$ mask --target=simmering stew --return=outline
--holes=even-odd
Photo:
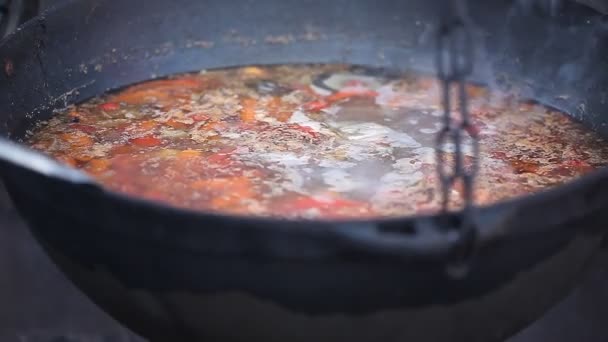
[[[254,66],[206,71],[145,82],[64,109],[32,131],[27,140],[32,147],[74,167],[84,170],[109,189],[180,207],[231,214],[316,219],[334,219],[402,216],[436,211],[440,207],[439,184],[437,177],[434,145],[440,126],[440,98],[434,78],[344,65],[285,65],[281,66]],[[608,144],[597,135],[560,112],[532,103],[519,101],[470,84],[471,111],[480,140],[481,153],[479,173],[475,185],[475,199],[478,204],[486,204],[538,191],[567,181],[608,164]],[[458,183],[450,198],[457,205],[462,204]],[[468,141],[464,151],[470,162],[471,147]],[[442,146],[448,154],[453,152],[453,145]]]

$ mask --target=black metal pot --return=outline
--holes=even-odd
[[[72,280],[99,305],[135,331],[155,341],[201,341],[206,339],[232,341],[490,341],[503,339],[536,318],[571,289],[600,244],[608,217],[608,170],[604,169],[584,178],[543,193],[479,209],[475,215],[479,229],[475,255],[466,278],[456,279],[445,275],[457,240],[455,232],[434,216],[360,222],[291,221],[225,216],[169,208],[104,190],[86,176],[7,140],[0,140],[0,173],[16,206],[47,251]],[[16,142],[36,121],[50,117],[53,109],[97,95],[107,90],[156,76],[199,69],[249,64],[340,62],[431,72],[435,3],[427,1],[359,0],[205,1],[183,0],[72,1],[35,19],[0,43],[0,132]],[[470,5],[483,47],[478,53],[476,81],[508,88],[564,110],[607,137],[606,93],[608,76],[599,71],[608,67],[604,22],[600,16],[575,4],[552,17],[536,11],[521,11],[509,1],[472,1]],[[290,44],[273,44],[269,36],[292,34]]]

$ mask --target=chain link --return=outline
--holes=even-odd
[[[466,258],[476,234],[475,227],[472,217],[472,211],[474,203],[473,190],[473,185],[479,162],[479,148],[477,132],[471,121],[468,108],[468,97],[466,85],[467,77],[473,72],[473,45],[471,29],[467,19],[464,0],[440,0],[442,2],[437,40],[437,51],[436,60],[437,76],[441,84],[442,126],[436,141],[437,172],[441,184],[442,202],[442,208],[444,215],[450,211],[450,195],[454,187],[458,182],[462,182],[464,204],[463,213],[458,226],[462,243],[461,249],[458,253],[459,257]],[[471,141],[473,158],[470,166],[466,164],[464,146],[466,138]],[[453,103],[452,91],[456,92],[457,107]],[[452,164],[447,159],[449,155],[453,155]],[[455,113],[461,114],[458,118]]]

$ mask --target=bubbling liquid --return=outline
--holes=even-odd
[[[441,126],[441,111],[437,86],[432,77],[390,73],[344,65],[285,65],[263,67],[253,66],[209,71],[144,82],[62,110],[47,122],[41,123],[27,140],[30,146],[89,174],[109,189],[179,207],[238,215],[307,219],[355,219],[403,216],[437,211],[440,207],[440,185],[436,175],[435,140]],[[562,113],[539,105],[509,99],[470,84],[471,114],[480,138],[480,167],[475,186],[475,202],[481,205],[535,192],[566,182],[608,164],[608,144],[600,137]],[[457,183],[449,198],[456,207],[462,204],[462,186]],[[472,159],[470,142],[464,142],[465,163]],[[442,146],[448,157],[453,155],[453,146]]]

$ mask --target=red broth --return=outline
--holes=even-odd
[[[292,65],[288,66],[247,67],[209,71],[144,82],[59,111],[53,118],[37,127],[28,138],[29,145],[91,175],[109,189],[179,207],[241,215],[315,219],[390,217],[432,212],[440,208],[439,183],[437,179],[434,143],[440,127],[441,111],[437,86],[433,78],[410,75],[389,75],[342,65]],[[608,144],[593,132],[561,113],[542,106],[516,101],[472,85],[467,88],[471,98],[471,111],[480,139],[481,153],[479,174],[475,186],[475,202],[481,205],[535,192],[565,182],[608,164]],[[461,186],[457,183],[450,197],[456,207],[462,204]],[[468,161],[472,158],[470,142],[464,149]]]

